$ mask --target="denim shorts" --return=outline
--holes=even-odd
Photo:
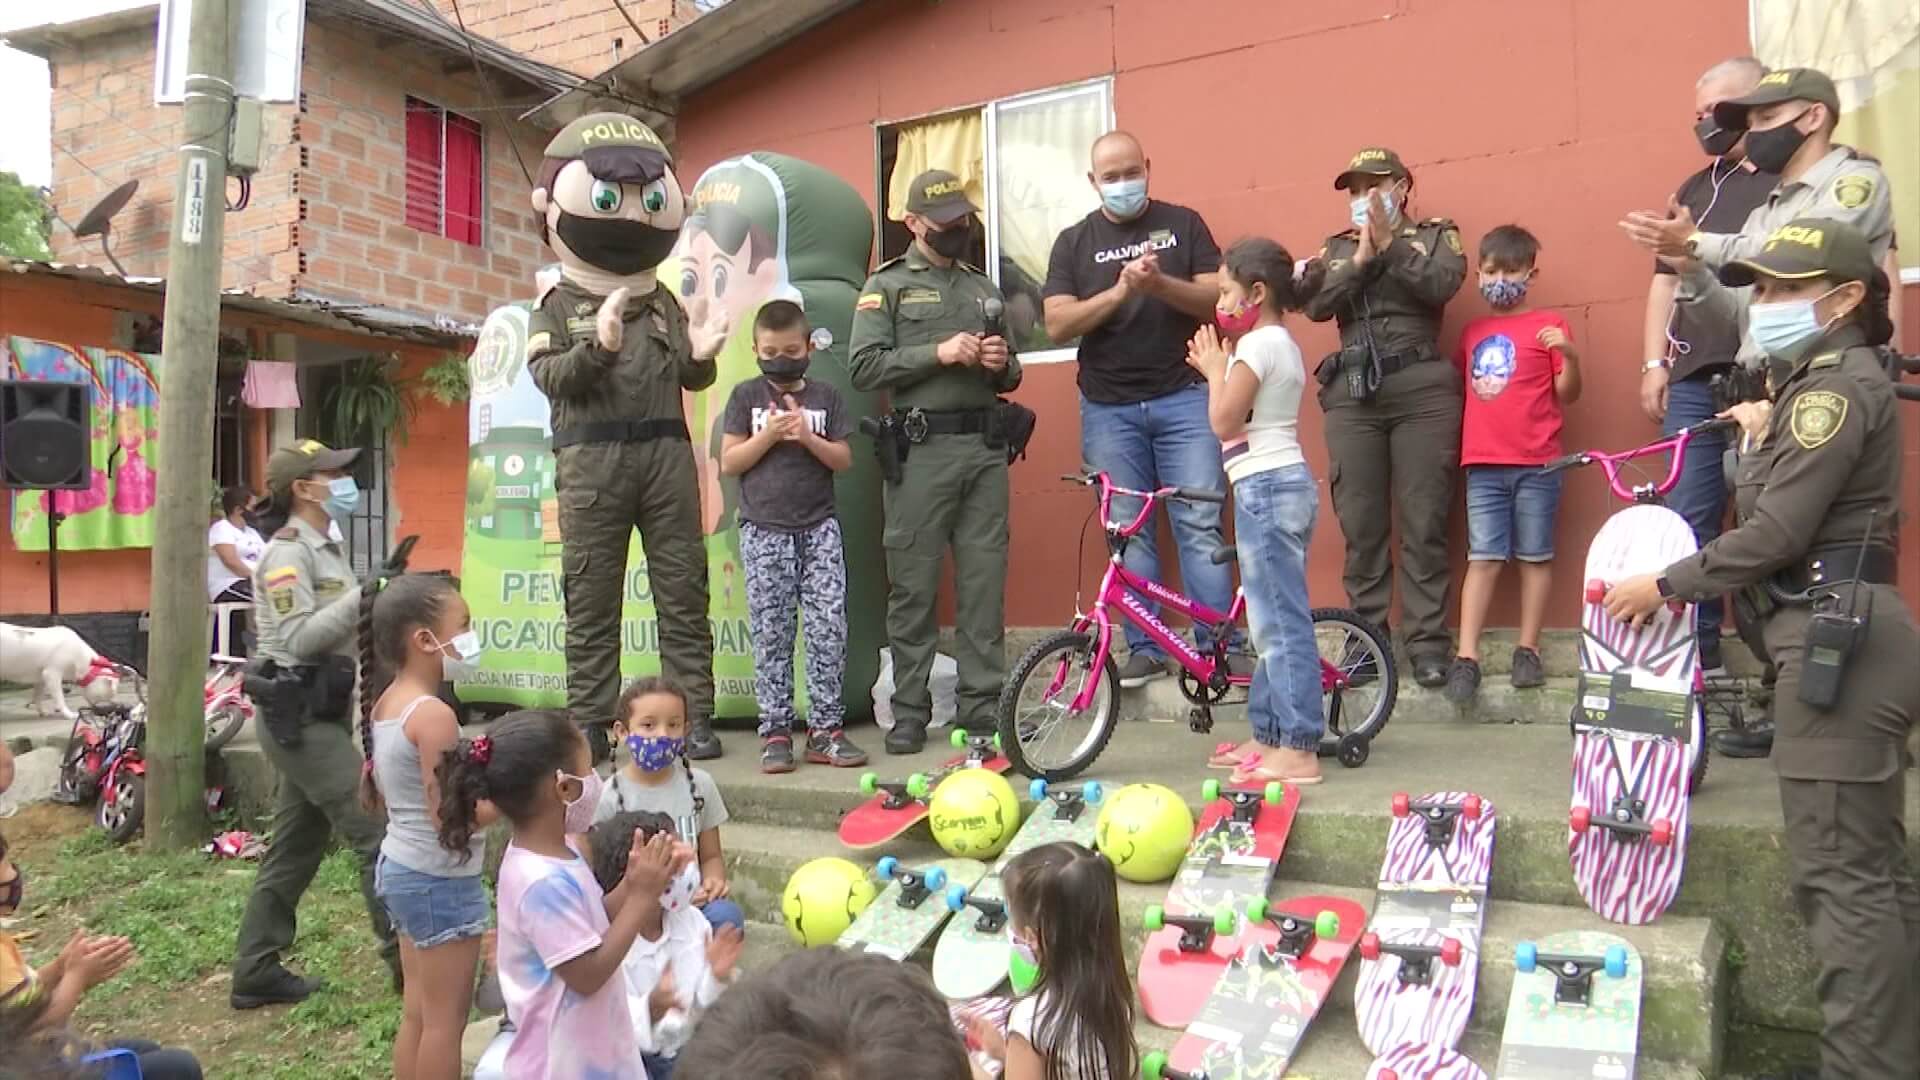
[[[1555,522],[1561,491],[1561,474],[1544,472],[1539,466],[1476,465],[1467,467],[1467,510],[1469,561],[1500,561],[1547,562],[1553,559]]]
[[[417,872],[381,855],[375,865],[375,891],[387,910],[396,930],[413,942],[416,948],[428,948],[481,936],[491,923],[492,902],[478,875],[447,877]]]

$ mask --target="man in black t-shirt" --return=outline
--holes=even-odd
[[[1646,310],[1641,400],[1644,412],[1669,435],[1716,414],[1709,381],[1732,367],[1741,342],[1741,328],[1700,305],[1676,305],[1677,277],[1670,265],[1656,259]],[[1715,104],[1749,94],[1767,69],[1752,57],[1738,57],[1716,64],[1699,79],[1695,92],[1695,133],[1704,151],[1713,157],[1709,164],[1683,181],[1674,198],[1691,212],[1701,231],[1739,233],[1753,209],[1765,203],[1779,177],[1757,169],[1745,158],[1744,131],[1720,129],[1712,117]],[[1716,432],[1690,441],[1680,481],[1668,498],[1668,506],[1686,518],[1702,546],[1720,534],[1729,495],[1722,470],[1725,437]],[[1697,639],[1702,668],[1721,668],[1720,632],[1724,607],[1717,597],[1699,605]]]
[[[1116,130],[1095,141],[1088,180],[1100,194],[1101,206],[1056,238],[1042,294],[1047,336],[1056,343],[1077,339],[1083,458],[1091,466],[1109,473],[1116,485],[1137,490],[1176,486],[1224,492],[1226,488],[1219,443],[1209,424],[1207,386],[1185,361],[1187,341],[1215,310],[1220,252],[1203,219],[1191,209],[1148,198],[1149,162],[1135,137]],[[1226,613],[1234,596],[1230,566],[1212,564],[1211,555],[1225,544],[1219,504],[1168,503],[1185,594],[1200,603]],[[1169,673],[1169,662],[1158,645],[1130,623],[1125,627],[1130,653],[1121,673],[1122,686],[1136,686]],[[1159,580],[1159,556],[1151,530],[1127,549],[1126,567],[1144,578]],[[1127,521],[1140,510],[1137,499],[1115,500],[1115,516]],[[1204,655],[1214,647],[1209,631],[1196,627],[1197,644]],[[1230,641],[1229,651],[1244,653],[1243,642]]]

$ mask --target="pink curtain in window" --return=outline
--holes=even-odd
[[[406,102],[406,219],[409,226],[436,234],[441,232],[441,110],[410,99]]]
[[[445,235],[451,239],[473,245],[481,244],[481,216],[482,142],[481,129],[476,122],[455,114],[446,114],[445,150]]]

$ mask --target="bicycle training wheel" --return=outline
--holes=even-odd
[[[1398,670],[1387,634],[1353,610],[1341,608],[1316,608],[1310,612],[1323,671],[1323,705],[1328,737],[1337,740],[1344,734],[1371,740],[1387,725],[1398,697]]]
[[[1095,761],[1110,739],[1118,720],[1119,684],[1116,666],[1110,654],[1096,668],[1093,662],[1093,639],[1088,633],[1062,630],[1035,643],[1013,666],[997,706],[997,721],[1003,752],[1018,773],[1055,782],[1076,776]],[[1074,709],[1074,703],[1084,690],[1090,690],[1085,709]]]

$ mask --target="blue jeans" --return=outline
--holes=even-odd
[[[1116,485],[1141,491],[1169,485],[1224,492],[1226,485],[1219,444],[1208,419],[1208,392],[1205,384],[1197,384],[1147,401],[1112,406],[1080,399],[1083,456],[1086,463],[1109,474]],[[1221,506],[1177,501],[1164,504],[1171,518],[1184,594],[1224,614],[1233,600],[1231,569],[1210,562],[1213,553],[1225,546]],[[1156,533],[1151,526],[1128,547],[1124,562],[1128,570],[1148,580],[1160,580]],[[1125,632],[1130,653],[1164,659],[1162,650],[1142,631],[1127,622]],[[1129,522],[1140,511],[1139,499],[1115,497],[1112,510],[1116,519]],[[1202,654],[1212,649],[1212,635],[1206,627],[1195,627],[1195,640]],[[1143,604],[1157,614],[1157,605],[1141,597]]]
[[[1318,509],[1317,485],[1306,464],[1296,464],[1252,474],[1237,481],[1233,488],[1237,550],[1250,630],[1259,658],[1249,692],[1249,716],[1257,742],[1299,750],[1316,750],[1324,732],[1320,663],[1311,617],[1306,570],[1307,552]]]
[[[1703,546],[1721,534],[1728,498],[1722,460],[1727,444],[1725,435],[1718,432],[1690,439],[1678,483],[1667,497],[1667,505],[1689,523],[1699,544]],[[1668,408],[1663,425],[1663,434],[1670,435],[1682,428],[1711,418],[1715,412],[1707,377],[1673,381],[1668,387]],[[1696,641],[1699,648],[1705,650],[1719,647],[1724,602],[1717,596],[1698,604]]]
[[[1553,560],[1555,523],[1561,492],[1561,474],[1545,472],[1540,466],[1474,465],[1466,467],[1468,560],[1502,562],[1516,559],[1523,562],[1544,563]]]
[[[494,906],[478,874],[449,877],[415,871],[382,854],[377,858],[375,870],[375,892],[385,906],[395,929],[421,949],[429,949],[453,942],[480,937],[490,924]]]
[[[731,926],[744,932],[746,919],[742,907],[730,899],[723,898],[708,901],[701,909],[711,926],[716,930],[727,926]]]

